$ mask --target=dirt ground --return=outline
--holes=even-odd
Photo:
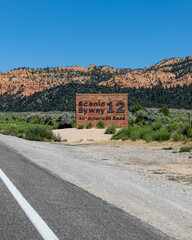
[[[104,142],[111,139],[112,135],[110,134],[104,134],[105,130],[106,129],[98,129],[94,128],[90,129],[83,129],[71,128],[67,128],[69,129],[65,129],[53,130],[53,133],[60,136],[62,141],[66,142],[68,144],[81,144],[97,143]]]

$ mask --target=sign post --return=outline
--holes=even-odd
[[[128,95],[126,94],[76,94],[76,124],[77,126],[81,124],[85,126],[86,127],[88,123],[89,122],[93,122],[92,123],[95,128],[99,120],[103,120],[105,123],[106,127],[112,124],[114,124],[118,127],[126,127],[128,124]]]

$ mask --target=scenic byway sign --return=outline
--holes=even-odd
[[[95,127],[97,123],[99,120],[103,120],[105,122],[105,126],[110,126],[108,125],[114,124],[119,127],[124,127],[128,125],[128,98],[127,94],[76,94],[76,124],[77,126],[81,124],[85,126],[87,126],[88,122],[92,122],[94,127]]]

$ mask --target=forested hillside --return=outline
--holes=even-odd
[[[20,112],[29,111],[75,111],[75,94],[78,93],[128,93],[128,105],[131,106],[138,103],[146,107],[158,107],[167,106],[171,108],[179,108],[192,109],[192,84],[188,85],[180,86],[179,85],[175,87],[163,88],[161,83],[158,85],[151,88],[143,88],[145,87],[137,88],[124,88],[120,87],[116,84],[112,87],[99,85],[95,84],[80,84],[72,82],[68,84],[51,88],[41,92],[37,92],[30,96],[21,98],[14,95],[9,95],[5,94],[0,96],[0,111],[16,111]]]

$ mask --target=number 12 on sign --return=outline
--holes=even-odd
[[[116,113],[124,113],[125,111],[124,106],[125,108],[125,103],[122,101],[118,101],[116,104],[116,106],[121,106],[117,109]],[[113,103],[111,100],[110,102],[106,104],[109,106],[109,111],[108,109],[107,113],[114,113],[115,111],[113,109]]]

